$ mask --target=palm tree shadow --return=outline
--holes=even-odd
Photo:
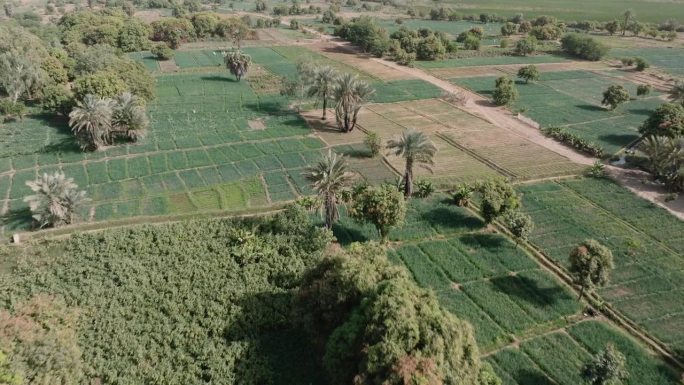
[[[202,76],[201,79],[203,80],[210,81],[225,82],[238,83],[238,82],[235,78],[226,76],[216,75],[212,75],[210,76]]]
[[[0,225],[4,226],[6,230],[14,231],[21,230],[28,230],[32,228],[33,222],[33,218],[31,213],[28,207],[23,207],[25,208],[11,210],[1,217],[0,218]]]

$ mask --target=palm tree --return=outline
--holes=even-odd
[[[242,52],[238,49],[224,54],[224,59],[226,67],[229,69],[230,73],[234,75],[239,83],[243,76],[245,76],[250,66],[252,61],[251,56],[246,54]]]
[[[357,75],[347,73],[338,78],[334,88],[334,98],[337,102],[336,107],[336,121],[339,129],[343,132],[351,132],[355,127],[357,121],[358,113],[369,96],[373,94],[375,90],[370,87],[366,82],[359,80]]]
[[[326,114],[328,98],[332,95],[338,75],[337,71],[333,68],[329,66],[321,66],[323,67],[316,68],[311,79],[311,85],[308,91],[309,96],[315,96],[322,99],[322,108],[323,106],[322,120],[326,120]]]
[[[337,205],[337,194],[351,182],[352,174],[348,171],[345,157],[337,154],[329,150],[317,164],[307,169],[304,175],[308,180],[312,182],[312,187],[323,200],[325,213],[325,224],[326,228],[330,229],[339,216]]]
[[[628,28],[630,19],[634,17],[634,13],[631,9],[627,9],[623,14],[624,17],[624,21],[622,27],[622,36],[625,36],[627,28]]]
[[[437,149],[430,139],[423,132],[412,129],[407,129],[398,138],[388,141],[386,148],[396,156],[400,156],[404,158],[406,163],[405,168],[404,181],[404,196],[407,198],[411,196],[413,192],[413,166],[418,165],[432,171],[430,166],[434,164],[433,158],[437,151]]]
[[[112,119],[112,123],[115,129],[121,131],[130,139],[135,141],[139,138],[144,136],[147,127],[149,123],[148,119],[141,101],[138,97],[128,92],[124,92],[114,99]]]
[[[73,178],[66,178],[65,174],[61,172],[56,172],[53,174],[43,174],[43,176],[34,181],[27,181],[26,185],[36,194],[25,197],[24,201],[28,203],[34,219],[40,228],[48,226],[56,226],[72,223],[76,209],[82,204],[88,201],[85,191],[79,191],[77,185],[73,182]]]
[[[88,93],[74,108],[69,115],[69,125],[74,133],[81,142],[83,148],[92,149],[97,149],[99,146],[111,143],[112,116],[113,112],[111,99],[97,97]]]
[[[680,80],[676,81],[669,93],[670,94],[670,98],[675,102],[680,102],[683,106],[684,104],[684,80]]]

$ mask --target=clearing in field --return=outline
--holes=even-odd
[[[616,84],[623,85],[635,98],[637,85],[629,79],[630,71],[613,70],[609,71],[571,71],[542,73],[540,81],[527,84],[518,81],[516,85],[520,95],[512,106],[512,110],[523,111],[525,115],[533,119],[543,127],[560,127],[602,147],[607,155],[612,155],[639,138],[638,128],[648,116],[650,112],[663,102],[658,92],[652,92],[648,97],[632,100],[611,111],[606,110],[601,104],[602,94],[610,85]],[[468,79],[458,78],[451,80],[455,83],[487,96],[491,95],[494,89],[495,77],[477,77]]]

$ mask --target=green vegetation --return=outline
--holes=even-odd
[[[516,100],[518,96],[518,92],[513,82],[510,78],[504,76],[496,79],[495,84],[495,89],[492,95],[492,98],[495,104],[500,105],[498,106],[508,105]]]
[[[596,288],[605,286],[609,281],[610,272],[614,267],[613,260],[613,256],[610,250],[593,239],[589,239],[584,241],[579,245],[571,250],[569,260],[569,271],[573,277],[573,281],[580,287],[580,300],[585,292],[591,292]]]
[[[404,192],[404,197],[408,199],[414,194],[414,184],[413,167],[416,166],[426,168],[431,171],[430,166],[434,165],[434,159],[437,149],[427,135],[420,131],[410,129],[405,131],[397,138],[389,140],[386,145],[387,149],[396,156],[402,157],[405,161],[405,169],[402,181]]]

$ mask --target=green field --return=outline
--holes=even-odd
[[[610,51],[610,55],[616,58],[629,57],[641,57],[647,60],[650,64],[659,68],[675,76],[684,76],[684,49],[680,48],[664,48],[615,48]]]
[[[552,15],[567,21],[576,20],[594,20],[609,21],[619,17],[628,8],[633,10],[640,21],[655,22],[661,22],[681,14],[681,10],[684,3],[680,0],[667,1],[663,0],[648,2],[637,0],[603,0],[599,2],[588,0],[515,0],[508,1],[498,0],[481,0],[475,1],[468,0],[459,2],[451,1],[445,3],[446,7],[450,6],[458,12],[466,14],[493,13],[504,16],[511,16],[522,12],[528,19],[540,15]]]
[[[680,327],[684,319],[684,291],[680,288],[684,276],[684,224],[661,209],[636,197],[627,190],[608,181],[590,179],[566,180],[561,183],[546,183],[521,187],[525,211],[533,217],[537,227],[530,240],[560,265],[567,266],[568,255],[573,247],[584,239],[591,238],[598,240],[612,250],[615,260],[615,269],[612,274],[610,285],[601,290],[600,294],[618,310],[675,349],[681,351],[684,347],[684,330]]]
[[[510,56],[487,56],[479,57],[459,58],[431,61],[417,61],[415,66],[425,69],[430,69],[462,67],[471,67],[489,65],[529,64],[556,63],[566,62],[568,59],[560,56],[548,55],[520,56],[508,55]]]
[[[657,92],[653,93],[647,98],[638,98],[622,105],[613,111],[608,111],[600,105],[603,91],[612,84],[619,84],[625,86],[633,97],[636,97],[636,85],[625,78],[621,71],[590,72],[586,71],[544,72],[539,82],[525,84],[519,81],[516,85],[520,98],[512,104],[512,110],[516,111],[523,110],[525,115],[530,117],[544,127],[563,127],[568,131],[602,147],[607,155],[613,154],[639,138],[638,128],[648,116],[652,110],[662,103]],[[490,96],[494,90],[495,77],[481,77],[452,79],[454,83],[468,88],[483,95]]]

